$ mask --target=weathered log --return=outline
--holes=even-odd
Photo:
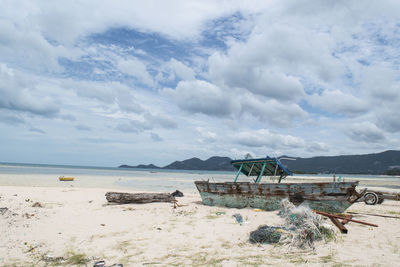
[[[115,203],[123,204],[132,203],[136,203],[143,204],[141,203],[162,202],[173,202],[175,199],[171,194],[167,193],[129,193],[111,192],[107,192],[105,195],[108,202]]]

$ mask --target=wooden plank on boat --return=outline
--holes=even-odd
[[[175,199],[171,194],[167,193],[129,193],[111,192],[107,192],[105,195],[108,202],[113,203],[124,204],[133,203],[144,204],[142,203],[161,202],[174,202]]]

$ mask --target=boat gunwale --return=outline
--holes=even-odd
[[[355,183],[356,187],[359,183],[359,181],[341,182],[319,182],[313,183],[315,182],[294,183],[265,183],[259,182],[261,183],[249,182],[219,182],[199,181],[195,181],[195,184],[241,184],[254,184],[259,186],[262,185],[323,185],[334,184],[341,185],[347,184],[354,185]]]

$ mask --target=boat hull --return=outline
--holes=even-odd
[[[195,184],[200,193],[203,204],[211,206],[223,206],[235,208],[241,208],[248,207],[257,208],[269,211],[281,209],[281,200],[287,198],[296,205],[304,203],[308,205],[312,209],[322,211],[339,213],[343,212],[355,202],[360,196],[355,189],[359,182],[323,183],[254,183],[242,182],[236,183],[232,182],[218,183],[210,183],[206,181],[196,181]]]
[[[74,181],[74,177],[59,177],[59,180],[62,181]]]

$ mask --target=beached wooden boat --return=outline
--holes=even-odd
[[[296,205],[303,203],[308,204],[311,209],[330,212],[336,212],[340,213],[344,211],[363,195],[363,193],[357,193],[356,188],[358,181],[352,182],[334,182],[312,183],[281,183],[282,179],[293,174],[276,158],[265,157],[267,158],[256,159],[236,160],[231,162],[234,167],[238,169],[234,182],[226,182],[220,183],[205,181],[196,181],[195,184],[200,193],[203,204],[213,206],[224,206],[236,208],[252,207],[270,211],[280,209],[280,204],[282,199],[287,198]],[[250,176],[256,177],[253,182],[236,182],[240,173]],[[263,176],[273,176],[280,180],[276,183],[260,183]]]
[[[59,179],[61,181],[74,181],[75,178],[73,177],[68,177],[60,176]]]

